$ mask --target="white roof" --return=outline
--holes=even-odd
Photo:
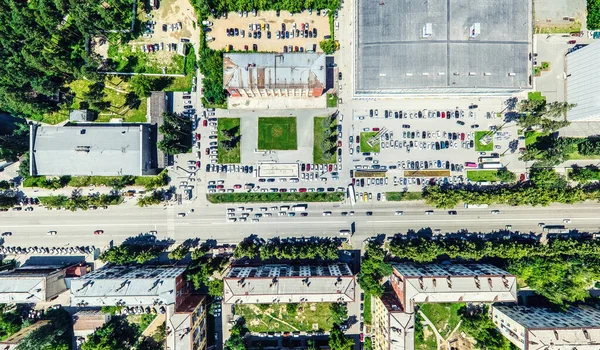
[[[11,303],[34,303],[46,301],[45,276],[37,276],[35,277],[3,278],[0,278],[0,303],[4,304]]]
[[[278,302],[285,303],[314,302],[344,302],[355,301],[355,279],[347,265],[342,263],[325,265],[298,266],[282,265],[266,265],[255,267],[233,267],[224,280],[224,303],[230,303],[257,304]]]
[[[81,303],[87,306],[107,306],[122,303],[129,305],[151,305],[158,301],[168,305],[174,303],[176,298],[176,280],[186,269],[182,267],[142,267],[136,266],[132,267],[117,266],[95,271],[80,278],[74,279],[71,283],[71,305],[77,305]]]
[[[494,266],[485,264],[455,265],[427,264],[423,265],[407,264],[395,264],[393,269],[404,278],[404,300],[401,300],[407,312],[413,312],[414,304],[428,302],[442,303],[453,302],[494,302],[517,301],[517,284],[516,277]]]
[[[600,70],[595,68],[590,68],[590,63],[600,61],[600,42],[594,42],[594,43],[566,55],[567,71],[567,80],[566,93],[568,102],[577,105],[567,113],[568,121],[596,121],[600,120],[600,96],[597,91],[600,91]]]
[[[500,312],[515,322],[526,328],[526,333],[528,344],[527,349],[536,349],[570,350],[574,349],[583,350],[596,350],[600,348],[600,311],[594,308],[586,306],[572,306],[565,312],[558,312],[543,308],[516,306],[497,305],[492,308],[493,313]]]

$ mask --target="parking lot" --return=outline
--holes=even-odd
[[[214,24],[207,33],[210,47],[216,50],[227,49],[231,51],[259,51],[272,52],[311,51],[322,52],[318,44],[330,33],[328,16],[319,15],[315,12],[310,13],[306,11],[292,15],[286,11],[282,11],[279,15],[274,11],[258,11],[256,16],[252,13],[243,14],[232,12],[226,18],[214,19]]]

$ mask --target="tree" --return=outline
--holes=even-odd
[[[81,350],[129,350],[136,342],[137,334],[138,334],[137,330],[133,327],[124,319],[113,318],[112,320],[96,330],[93,334],[89,335],[85,343],[81,346]]]
[[[172,260],[178,260],[176,261],[182,260],[186,257],[190,250],[191,249],[187,246],[182,244],[178,246],[168,254],[168,258]]]
[[[509,171],[506,167],[503,168],[498,170],[496,174],[497,178],[501,181],[505,183],[515,182],[516,178],[516,174],[513,174],[515,173]]]
[[[248,331],[245,325],[245,321],[242,317],[242,319],[238,319],[237,323],[232,327],[230,334],[230,338],[226,341],[225,346],[225,350],[246,350],[247,348],[244,341],[244,337]]]
[[[72,338],[72,331],[71,318],[68,312],[61,308],[60,309],[48,310],[45,317],[50,320],[50,323],[42,327],[37,329],[30,333],[17,345],[16,350],[66,350],[70,349],[70,345]]]
[[[345,304],[337,303],[334,303],[330,304],[330,309],[332,316],[334,325],[335,324],[340,325],[348,319],[348,310],[346,305]]]
[[[544,188],[566,188],[567,185],[566,180],[552,169],[538,168],[533,168],[530,173],[530,180],[534,183],[539,187]]]
[[[510,346],[510,342],[502,335],[488,316],[488,306],[484,305],[480,310],[469,312],[465,306],[461,307],[458,311],[458,314],[462,317],[461,329],[475,339],[482,349],[495,350],[507,350]]]
[[[384,289],[381,283],[382,279],[386,276],[389,276],[392,272],[392,267],[390,263],[385,262],[386,253],[378,242],[374,241],[370,241],[366,248],[365,256],[362,261],[358,279],[358,283],[364,291],[372,295],[379,297],[383,294]]]
[[[26,153],[29,147],[28,145],[29,141],[29,126],[22,120],[18,119],[10,125],[10,123],[6,123],[10,128],[12,125],[12,131],[9,133],[4,135],[0,135],[0,160],[17,161],[20,156]],[[29,172],[27,168],[27,176]]]
[[[327,54],[333,54],[335,51],[336,45],[335,40],[331,39],[327,39],[329,40],[324,40],[319,43],[320,47],[326,55]]]
[[[334,324],[329,337],[329,346],[331,350],[351,350],[354,345],[354,341],[350,338],[345,336],[342,332],[338,324]]]
[[[132,89],[135,94],[141,98],[150,96],[151,92],[153,88],[152,80],[148,77],[144,75],[136,75],[131,78],[130,83]]]

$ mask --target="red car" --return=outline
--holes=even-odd
[[[310,171],[311,167],[311,165],[310,164],[306,164],[306,171]]]
[[[242,186],[239,184],[235,184],[237,185],[234,185],[235,190],[236,189],[240,189]]]
[[[372,128],[372,131],[378,131],[381,129],[377,127],[374,128]]]
[[[305,188],[300,188],[298,191],[298,192],[303,193],[307,192],[307,189]]]
[[[200,168],[201,162],[200,161],[196,161],[196,167],[199,168]]]
[[[205,149],[205,154],[208,155],[209,155],[210,151],[210,149],[208,148]]]
[[[364,342],[364,334],[362,333],[360,333],[360,342]]]
[[[461,133],[461,141],[464,141],[465,137],[465,134],[463,133]]]
[[[328,169],[328,170],[330,173],[333,169],[333,165],[331,164],[329,164]]]
[[[360,141],[360,136],[356,136],[356,143],[359,143]]]
[[[200,141],[201,139],[201,135],[197,133],[195,135],[196,141]]]
[[[281,193],[283,193],[287,192],[287,189],[279,189],[280,194]]]
[[[305,25],[303,22],[301,25],[301,30],[305,30]]]
[[[206,119],[202,121],[204,122],[202,123],[203,127],[206,127],[207,125],[207,120]]]
[[[445,112],[441,112],[441,118],[445,118],[446,115]]]
[[[223,189],[224,187],[224,185],[217,185],[217,187],[215,188],[219,189]]]
[[[338,147],[342,147],[342,141],[340,140],[338,140],[337,145]]]
[[[104,233],[104,231],[102,230],[98,230],[94,231],[95,236],[96,235],[100,235]]]
[[[522,182],[525,181],[526,177],[525,178],[525,174],[522,173],[520,176],[519,182],[520,181]]]
[[[566,43],[569,44],[576,44],[576,40],[570,40]]]

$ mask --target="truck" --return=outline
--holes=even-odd
[[[468,208],[466,209],[473,208],[488,208],[488,204],[464,204],[464,208]]]
[[[484,163],[480,165],[480,168],[483,169],[500,169],[504,167],[500,162],[491,162],[487,163]]]
[[[298,211],[306,211],[308,206],[307,204],[297,204],[292,207],[292,210],[297,212]]]

